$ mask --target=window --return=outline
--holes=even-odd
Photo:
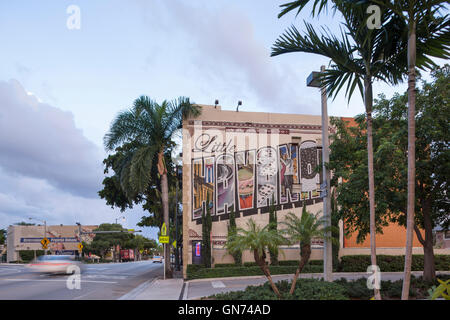
[[[450,230],[445,230],[444,233],[444,239],[446,240],[450,240]]]

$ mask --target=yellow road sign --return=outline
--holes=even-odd
[[[159,242],[162,243],[169,243],[169,236],[160,236],[159,238]]]
[[[176,241],[176,239],[172,244],[175,249],[176,247],[176,243],[177,245]]]
[[[83,247],[82,243],[79,243],[77,246],[79,251],[82,251]]]
[[[48,238],[44,237],[40,242],[42,246],[43,249],[47,249],[48,247],[48,245],[50,242]]]
[[[161,228],[161,236],[167,236],[167,228],[165,223],[164,222]]]

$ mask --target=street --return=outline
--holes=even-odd
[[[107,300],[114,300],[119,298],[146,281],[154,279],[158,277],[162,278],[163,274],[163,264],[153,263],[150,261],[141,261],[137,262],[93,264],[86,264],[84,270],[81,275],[81,285],[80,289],[68,289],[67,284],[68,275],[36,274],[30,272],[22,265],[0,265],[0,300]]]

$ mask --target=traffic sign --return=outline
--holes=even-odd
[[[169,236],[160,236],[159,238],[159,242],[162,243],[169,243]]]
[[[79,251],[81,252],[83,248],[82,242],[81,244],[80,242],[77,246]]]
[[[40,242],[42,246],[43,249],[47,249],[48,247],[48,245],[50,242],[48,238],[44,237]]]
[[[172,244],[175,249],[176,247],[176,243],[177,245],[176,239]]]
[[[164,222],[161,228],[161,236],[166,236],[167,234],[167,228],[165,222]]]

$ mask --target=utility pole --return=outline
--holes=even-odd
[[[321,103],[322,125],[322,166],[323,184],[321,187],[321,192],[323,196],[323,210],[326,228],[331,226],[331,198],[330,185],[331,175],[329,169],[325,168],[329,161],[329,137],[328,126],[327,97],[327,91],[325,86],[323,86],[319,80],[320,75],[325,71],[325,66],[322,64],[320,73],[318,72],[312,72],[307,80],[307,86],[321,88]],[[325,281],[333,281],[332,270],[332,250],[331,235],[328,231],[324,239],[324,254],[323,258],[324,262],[323,268],[324,270],[324,277]]]

